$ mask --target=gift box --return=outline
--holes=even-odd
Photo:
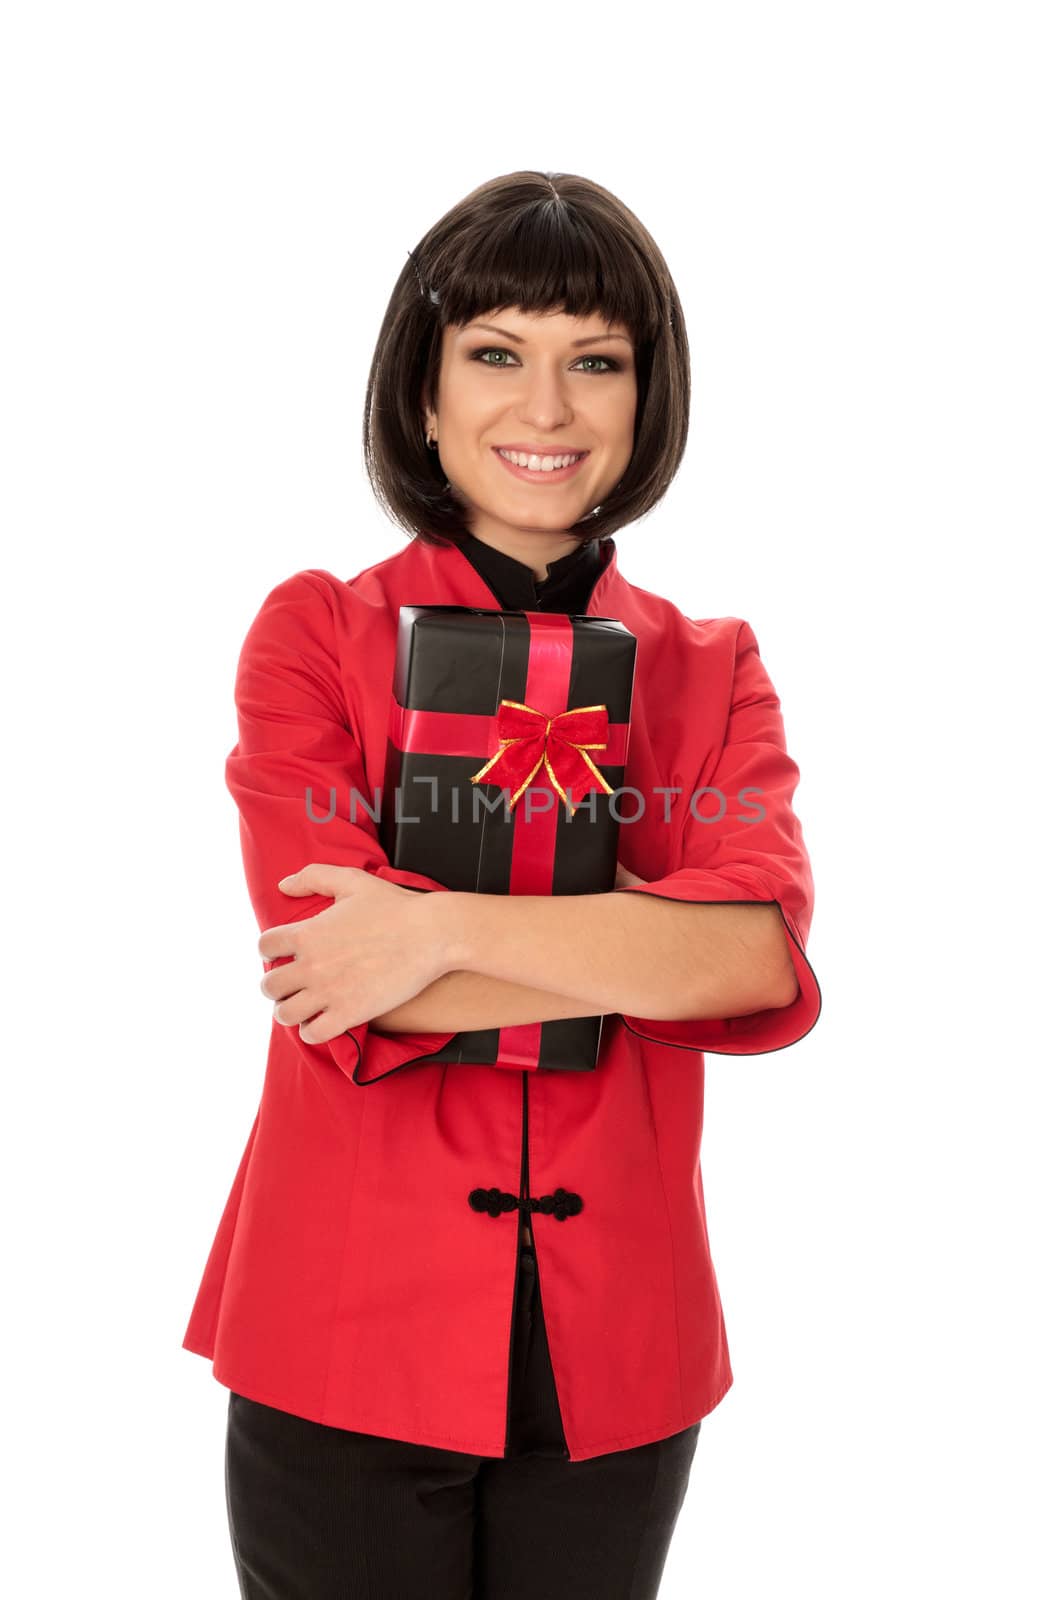
[[[482,894],[565,895],[608,892],[614,889],[620,822],[608,797],[624,783],[637,639],[618,619],[434,605],[400,607],[380,830],[381,840],[392,866],[428,875],[449,889]],[[585,1071],[595,1068],[603,1018],[593,1015],[500,1029],[464,1031],[424,1061],[492,1065],[520,1070]]]

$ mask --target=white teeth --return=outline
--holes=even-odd
[[[580,459],[582,453],[552,456],[508,452],[500,449],[499,454],[512,463],[535,470],[548,472],[561,469]]]

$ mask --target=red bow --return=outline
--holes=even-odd
[[[570,812],[596,784],[602,793],[614,793],[587,751],[606,749],[608,730],[607,707],[603,704],[573,708],[551,717],[519,701],[502,699],[497,712],[500,747],[470,781],[484,781],[490,771],[490,782],[513,789],[510,810],[543,765],[555,791],[569,804],[566,788],[572,792],[574,804],[569,806]]]

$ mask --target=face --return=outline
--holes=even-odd
[[[437,442],[441,465],[459,502],[467,508],[470,532],[546,575],[546,564],[573,550],[580,541],[567,530],[606,498],[623,474],[632,455],[637,396],[634,348],[627,329],[596,316],[575,318],[563,313],[529,314],[510,308],[444,330],[437,407],[425,410],[425,429]],[[553,469],[537,470],[544,458],[553,458]],[[556,459],[580,458],[566,467]]]

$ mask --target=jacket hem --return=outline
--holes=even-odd
[[[658,1428],[643,1429],[602,1440],[598,1440],[584,1446],[573,1445],[570,1438],[570,1461],[574,1463],[600,1455],[659,1441],[692,1426],[715,1409],[733,1385],[733,1374],[729,1374],[724,1384],[708,1402],[694,1409],[691,1414],[662,1431]]]
[[[358,1426],[325,1421],[313,1408],[301,1409],[285,1398],[255,1384],[245,1385],[226,1374],[215,1362],[211,1373],[219,1384],[260,1404],[271,1406],[322,1425],[332,1426],[414,1444],[497,1460],[505,1459],[504,1449],[431,1430],[417,1429],[397,1435],[392,1424],[366,1413],[359,1413]],[[658,1441],[688,1428],[714,1410],[733,1385],[733,1374],[729,1373],[725,1383],[708,1402],[696,1407],[690,1415],[662,1427],[655,1426],[580,1444],[567,1437],[569,1448],[568,1464]]]
[[[437,1431],[419,1429],[409,1433],[396,1434],[393,1424],[359,1411],[357,1424],[350,1423],[328,1422],[315,1407],[303,1408],[295,1405],[287,1398],[276,1394],[256,1384],[246,1385],[236,1379],[227,1376],[215,1362],[212,1375],[223,1386],[259,1403],[274,1407],[322,1425],[340,1428],[346,1431],[371,1433],[384,1438],[399,1439],[403,1442],[454,1451],[459,1453],[502,1458],[503,1450],[470,1445],[467,1440]]]
[[[204,1359],[213,1361],[213,1342],[206,1339],[191,1338],[187,1336],[183,1340],[180,1348]]]

